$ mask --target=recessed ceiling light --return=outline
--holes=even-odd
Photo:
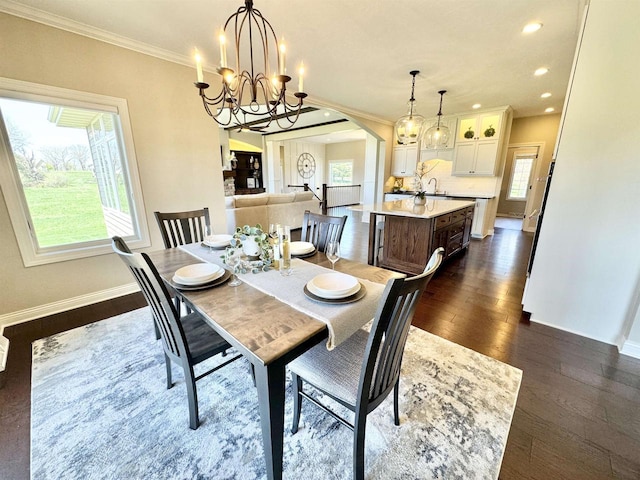
[[[477,103],[473,105],[472,106],[473,109],[477,109],[481,107],[481,104]]]
[[[532,33],[537,31],[543,26],[542,23],[535,23],[537,22],[526,24],[522,31],[523,33],[527,34]]]
[[[541,94],[541,98],[548,98],[552,96],[553,95],[549,92],[544,92],[546,93]]]
[[[549,107],[545,109],[545,112],[548,113],[554,112],[556,110],[552,107]]]
[[[324,115],[325,117],[329,117],[331,115],[330,112],[326,111],[325,110]]]
[[[539,76],[546,74],[549,71],[548,68],[542,67],[535,70],[534,75]]]

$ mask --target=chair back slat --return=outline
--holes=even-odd
[[[113,237],[112,242],[113,249],[130,269],[144,296],[150,308],[161,337],[164,351],[172,359],[186,358],[189,354],[186,345],[186,338],[181,324],[178,320],[179,316],[163,281],[149,257],[143,253],[132,253],[120,237]]]
[[[210,225],[209,209],[206,206],[204,209],[182,212],[165,213],[159,212],[154,212],[166,248],[171,248],[190,243],[201,242],[205,239],[207,230]]]
[[[313,213],[307,210],[304,214],[301,235],[301,240],[313,243],[317,250],[324,251],[328,241],[340,241],[348,217],[346,215],[341,217],[332,216]]]
[[[438,248],[434,253],[423,273],[413,277],[390,280],[385,288],[382,299],[374,320],[365,353],[365,361],[361,372],[358,396],[358,403],[373,403],[377,398],[385,396],[393,388],[399,377],[403,354],[410,329],[412,319],[421,295],[442,261],[444,249]]]

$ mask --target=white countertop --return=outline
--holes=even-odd
[[[414,204],[414,199],[411,197],[404,200],[398,200],[366,205],[362,206],[363,211],[379,214],[421,218],[432,218],[464,208],[474,206],[475,201],[434,199],[432,198],[427,199],[426,205],[419,206]]]

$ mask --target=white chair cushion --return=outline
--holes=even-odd
[[[290,370],[300,376],[307,382],[351,405],[356,405],[358,386],[369,332],[361,329],[331,351],[327,350],[326,345],[322,342],[311,349],[293,361],[289,365]]]

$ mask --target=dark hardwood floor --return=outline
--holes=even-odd
[[[442,267],[425,292],[414,320],[416,326],[459,344],[522,369],[523,379],[500,475],[500,479],[640,479],[640,360],[619,355],[615,347],[530,322],[520,307],[532,235],[518,231],[498,228],[494,236],[472,241],[468,252],[453,259]],[[5,480],[29,479],[31,343],[34,339],[112,316],[145,305],[140,294],[124,297],[5,329],[5,334],[11,341],[5,387],[0,390],[0,479]],[[342,253],[345,258],[366,262],[367,224],[361,224],[359,212],[351,212],[343,237]]]

